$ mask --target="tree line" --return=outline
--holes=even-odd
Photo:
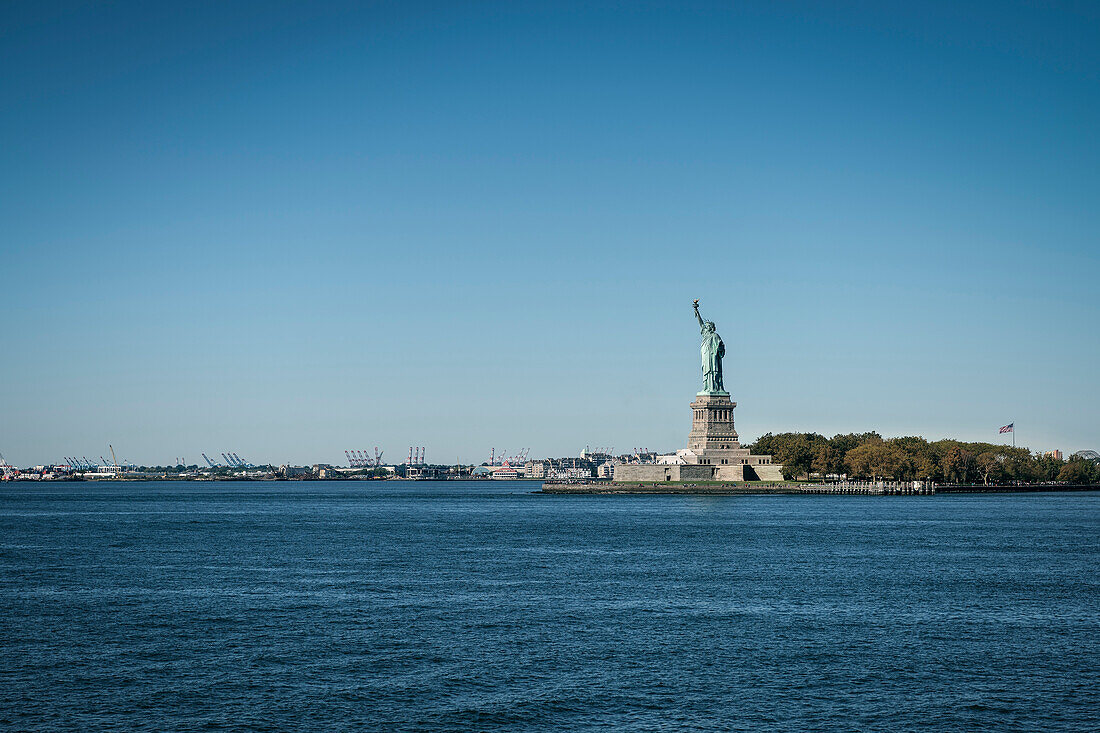
[[[929,480],[942,483],[989,484],[1004,482],[1045,482],[1058,481],[1079,484],[1100,483],[1100,465],[1084,458],[1071,457],[1068,461],[1031,453],[1030,449],[980,442],[966,442],[948,439],[930,442],[918,436],[885,439],[876,432],[837,434],[831,438],[815,433],[796,433],[766,434],[748,446],[754,454],[771,454],[776,464],[782,464],[785,479],[804,478],[816,474],[823,478],[842,475],[860,479]]]

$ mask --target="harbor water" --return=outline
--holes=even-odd
[[[1084,731],[1100,727],[1100,493],[906,496],[539,496],[528,482],[393,482],[131,483],[0,484],[0,730],[662,731],[851,730]]]

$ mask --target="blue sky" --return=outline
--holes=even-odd
[[[768,431],[863,432],[997,441],[999,425],[1015,420],[1020,444],[1039,449],[1100,449],[1096,291],[1100,264],[1100,11],[1093,3],[369,3],[13,3],[0,7],[0,253],[4,276],[0,291],[0,452],[19,465],[115,450],[140,464],[232,450],[253,461],[336,462],[347,448],[382,448],[395,461],[420,444],[433,462],[483,461],[492,447],[572,456],[587,444],[670,450],[684,446],[699,378],[698,334],[689,305],[696,297],[727,343],[726,371],[744,441]]]

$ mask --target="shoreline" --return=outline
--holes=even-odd
[[[1044,484],[936,485],[931,488],[913,488],[896,486],[814,484],[791,482],[635,482],[591,481],[571,483],[548,483],[540,479],[495,480],[464,478],[426,479],[349,477],[345,478],[322,479],[311,477],[278,477],[270,476],[241,476],[186,477],[170,476],[142,477],[133,476],[107,477],[24,478],[0,480],[0,485],[59,483],[109,484],[155,482],[186,483],[349,483],[362,484],[442,482],[451,483],[490,482],[494,485],[541,484],[527,490],[532,494],[559,495],[847,495],[870,496],[925,496],[941,494],[1063,493],[1100,491],[1100,484]]]
[[[620,482],[603,482],[599,483],[555,484],[544,483],[541,489],[535,493],[554,495],[785,495],[888,496],[929,496],[937,494],[1037,493],[1058,493],[1100,491],[1100,485],[1065,484],[1003,485],[957,485],[937,486],[931,489],[902,489],[896,488],[835,486],[826,484],[804,484],[790,483],[776,484],[728,483]]]

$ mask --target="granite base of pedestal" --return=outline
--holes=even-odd
[[[686,451],[679,452],[682,463],[666,464],[621,465],[615,467],[614,481],[639,482],[668,481],[783,481],[782,466],[773,464],[771,455],[754,455],[746,448],[741,447],[734,424],[734,409],[736,405],[726,392],[698,393],[691,405],[693,417]]]

